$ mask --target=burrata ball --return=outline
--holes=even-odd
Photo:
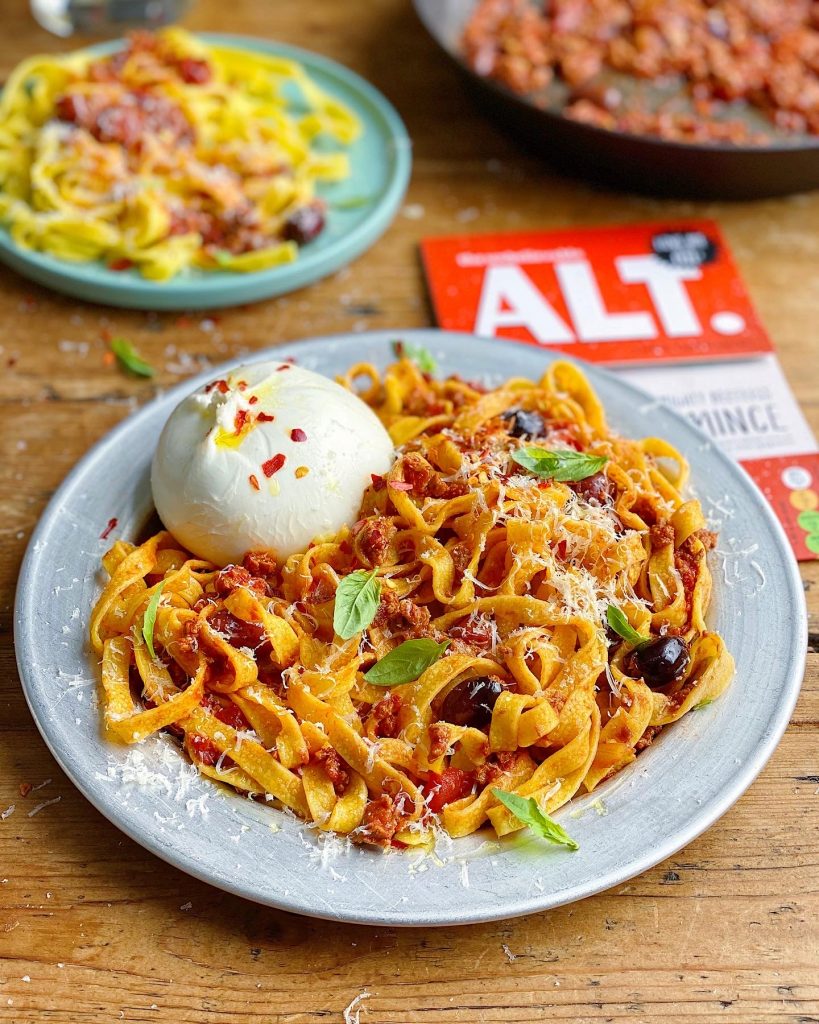
[[[393,443],[377,416],[363,401],[328,377],[276,360],[243,366],[188,396],[174,410],[163,429],[153,461],[151,482],[156,510],[167,529],[193,554],[221,566],[240,561],[248,550],[267,550],[282,558],[306,549],[310,542],[355,522],[371,474],[385,474],[394,459]]]

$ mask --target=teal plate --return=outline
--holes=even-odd
[[[164,310],[223,308],[261,300],[294,291],[340,269],[365,251],[383,234],[395,216],[407,188],[411,167],[411,142],[402,121],[387,99],[363,78],[332,60],[299,48],[255,38],[221,34],[202,33],[203,40],[298,61],[321,88],[351,108],[362,123],[362,134],[346,151],[350,156],[351,174],[347,180],[318,188],[319,193],[328,203],[327,224],[318,238],[304,246],[295,262],[247,274],[190,269],[163,283],[144,279],[137,270],[111,271],[99,261],[74,263],[17,246],[5,229],[0,228],[0,260],[27,278],[72,297],[119,307]],[[88,48],[100,56],[122,47],[119,41]]]

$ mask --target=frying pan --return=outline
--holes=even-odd
[[[819,139],[808,136],[781,138],[768,145],[690,144],[614,131],[572,120],[560,113],[566,90],[559,83],[547,90],[545,107],[535,105],[529,98],[516,94],[498,82],[481,77],[465,64],[460,45],[463,29],[478,0],[414,0],[415,11],[426,29],[460,71],[482,107],[526,147],[537,152],[562,171],[635,192],[691,198],[744,200],[787,194],[819,188]],[[759,114],[747,108],[740,116],[759,129]],[[654,86],[643,86],[658,100],[667,98],[668,93]]]

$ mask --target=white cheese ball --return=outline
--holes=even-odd
[[[361,399],[326,377],[284,362],[270,361],[241,367],[183,400],[175,409],[163,429],[153,461],[151,481],[155,506],[163,524],[194,555],[220,565],[239,562],[249,550],[267,550],[282,558],[306,549],[310,542],[354,522],[372,474],[385,474],[395,458],[391,438],[375,414]]]

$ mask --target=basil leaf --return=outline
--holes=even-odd
[[[418,346],[402,341],[394,341],[392,344],[393,351],[396,358],[406,358],[415,363],[418,368],[424,373],[433,374],[437,371],[437,363],[429,350],[422,346]]]
[[[376,197],[371,195],[360,195],[329,202],[331,208],[339,210],[351,210],[360,208],[373,203]]]
[[[157,660],[153,640],[156,615],[165,581],[162,580],[150,598],[143,617],[142,634],[149,653],[152,660]]]
[[[605,456],[593,455],[571,449],[552,451],[535,446],[525,447],[511,453],[512,460],[538,476],[562,482],[569,482],[582,480],[600,471],[609,459]]]
[[[369,626],[375,616],[380,601],[381,584],[376,571],[358,570],[343,578],[336,591],[333,624],[335,633],[344,640],[349,639],[357,633]]]
[[[575,851],[579,849],[579,844],[567,834],[562,827],[541,809],[533,797],[524,797],[498,789],[492,789],[493,795],[513,813],[515,817],[542,838],[555,844],[565,846],[570,850]]]
[[[647,638],[632,627],[622,610],[613,605],[608,605],[606,613],[606,619],[609,627],[623,639],[629,643],[636,646],[641,646],[652,638]]]
[[[149,377],[154,376],[155,370],[151,365],[141,358],[132,345],[127,339],[120,337],[113,337],[110,342],[110,347],[122,367],[138,376]]]
[[[364,677],[368,682],[378,686],[394,686],[414,681],[443,655],[450,643],[448,639],[439,644],[428,637],[404,642],[395,648],[366,672]]]
[[[702,701],[693,707],[694,711],[700,710],[705,708],[713,703],[714,698],[707,698]]]

